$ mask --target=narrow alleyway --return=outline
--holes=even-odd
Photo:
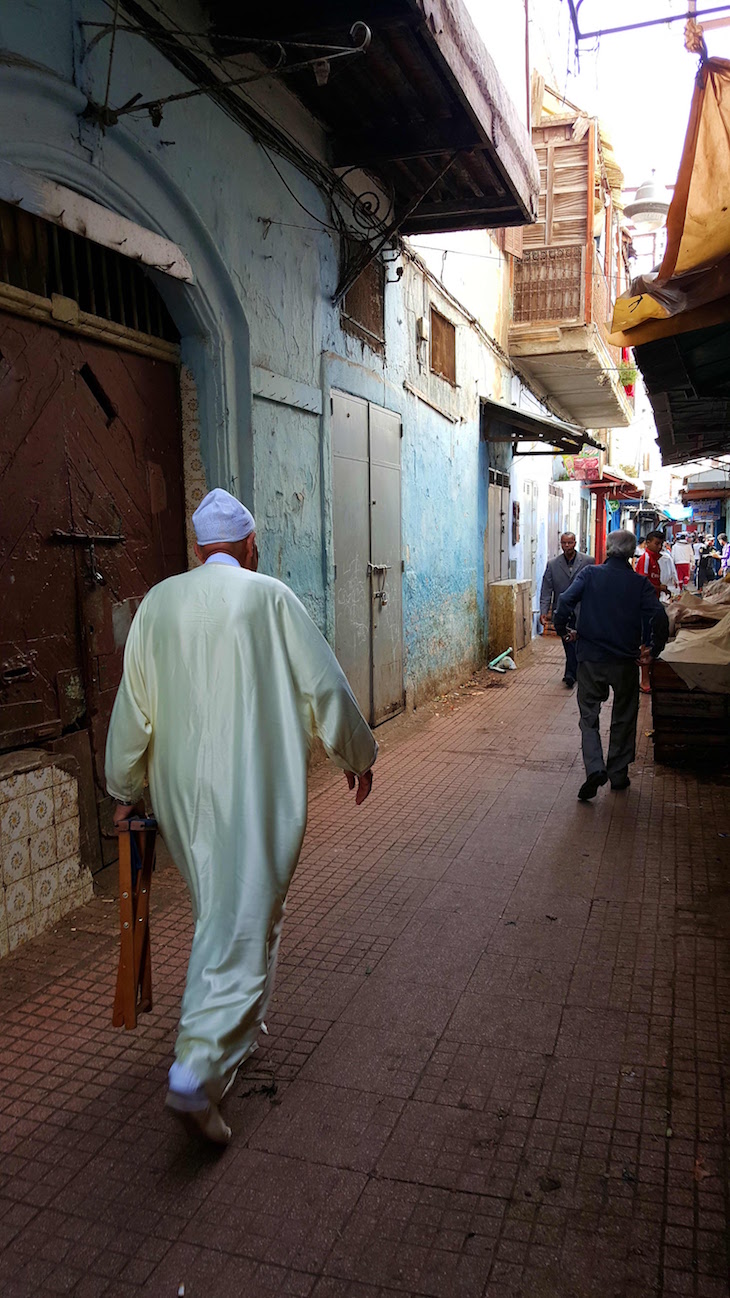
[[[158,870],[153,928],[154,1010],[131,1035],[111,1029],[110,1016],[116,957],[116,902],[101,898],[0,965],[0,1294],[8,1298],[70,1293],[75,1298],[270,1298],[388,1298],[406,1294],[445,1298],[642,1298],[656,1293],[722,1298],[727,1294],[727,1066],[730,1031],[730,780],[702,779],[653,766],[648,705],[642,700],[640,752],[628,794],[601,793],[594,804],[579,804],[577,705],[560,683],[561,648],[538,643],[524,669],[379,737],[384,741],[371,800],[357,811],[330,767],[314,774],[309,835],[292,891],[269,1038],[240,1078],[226,1110],[236,1139],[222,1156],[192,1147],[161,1107],[191,931],[183,889],[170,866]]]

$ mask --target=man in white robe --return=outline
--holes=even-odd
[[[240,1064],[254,1048],[271,990],[286,895],[300,852],[306,824],[308,759],[313,738],[318,735],[332,761],[344,770],[359,805],[369,794],[377,745],[330,648],[291,589],[275,579],[258,574],[254,519],[227,491],[211,491],[193,515],[200,568],[165,580],[148,593],[134,618],[125,649],[124,670],[109,729],[106,756],[107,789],[116,802],[115,823],[126,820],[142,796],[146,779],[162,835],[190,890],[195,928],[166,1105],[189,1125],[221,1145],[231,1138],[217,1107]]]

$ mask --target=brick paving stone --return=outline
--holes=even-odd
[[[311,1162],[368,1172],[372,1171],[403,1110],[403,1102],[375,1094],[298,1080],[288,1088],[280,1106],[273,1109],[263,1129],[249,1139],[250,1147]]]
[[[241,1072],[226,1108],[236,1139],[225,1153],[194,1147],[161,1107],[191,937],[190,909],[181,880],[162,852],[153,893],[154,1010],[128,1035],[109,1026],[118,946],[116,900],[105,876],[99,897],[0,964],[0,1295],[4,1298],[168,1298],[184,1283],[186,1298],[645,1298],[655,1295],[725,1298],[730,1267],[727,1073],[730,1038],[730,775],[705,776],[652,764],[648,703],[641,701],[638,754],[629,791],[582,804],[576,701],[561,688],[560,646],[538,642],[519,671],[504,680],[482,675],[470,687],[383,728],[373,797],[355,814],[338,774],[323,766],[313,772],[308,833],[290,897],[268,1035]]]

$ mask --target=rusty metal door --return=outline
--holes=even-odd
[[[0,748],[7,750],[60,735],[84,711],[78,641],[74,553],[51,545],[48,539],[55,527],[70,529],[71,518],[62,427],[67,420],[70,392],[58,336],[36,324],[0,313],[0,619]]]
[[[121,671],[125,636],[135,608],[151,585],[185,568],[182,454],[179,427],[177,368],[173,364],[115,348],[0,312],[0,486],[4,503],[0,528],[0,750],[50,740],[70,731],[86,728],[91,740],[97,803],[105,804],[103,773],[106,730]]]

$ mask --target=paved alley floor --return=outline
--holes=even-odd
[[[639,755],[629,791],[579,805],[577,703],[561,684],[561,648],[540,642],[523,669],[428,709],[426,718],[384,729],[372,797],[358,810],[332,768],[315,771],[305,851],[292,888],[269,1035],[239,1078],[226,1110],[235,1141],[222,1156],[190,1145],[162,1105],[191,933],[187,899],[173,867],[162,863],[155,880],[152,923],[155,1006],[132,1034],[111,1028],[117,922],[116,902],[101,897],[0,964],[0,1295],[4,1298],[67,1294],[82,1298],[398,1298],[414,1294],[434,1298],[642,1298],[656,1294],[725,1298],[728,1290],[728,1064],[730,955],[730,783],[653,767],[648,704],[642,700]]]

